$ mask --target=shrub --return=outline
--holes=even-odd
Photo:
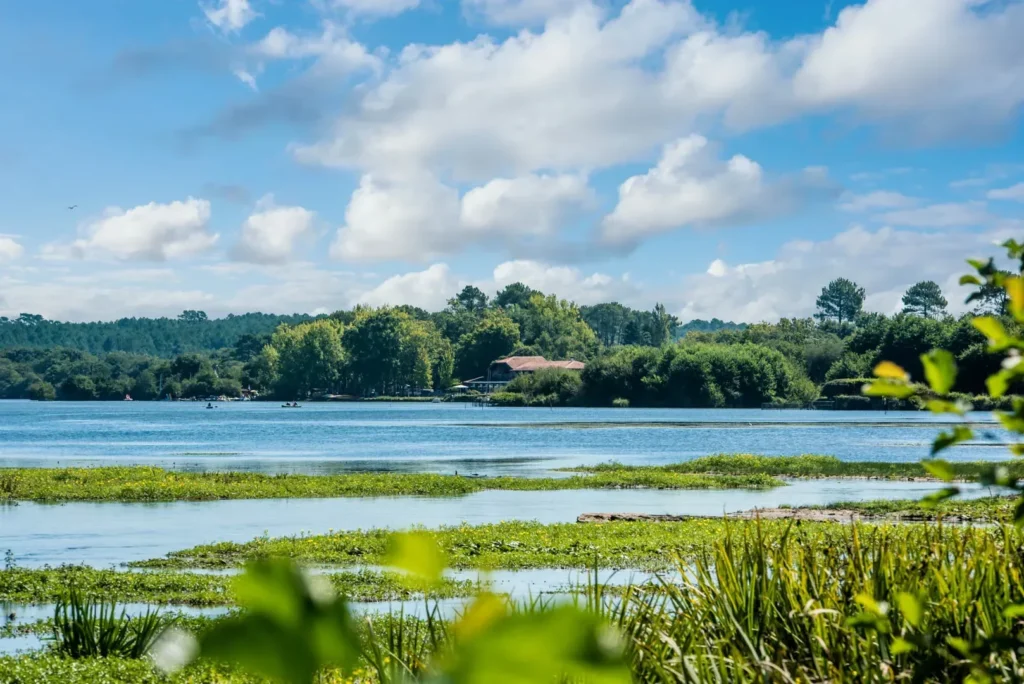
[[[491,395],[491,403],[500,406],[517,406],[519,407],[527,405],[527,398],[522,393],[516,392],[503,391],[497,392]]]
[[[861,394],[862,389],[865,384],[871,381],[863,378],[855,378],[853,379],[832,380],[827,382],[822,386],[820,394],[822,398],[833,399],[841,395],[846,396],[856,396]]]
[[[117,618],[115,602],[87,601],[73,588],[68,599],[59,601],[55,610],[53,628],[53,639],[57,652],[74,659],[98,657],[140,658],[146,655],[156,640],[172,623],[158,613],[149,611],[138,617],[128,618],[124,609]]]
[[[869,410],[875,407],[871,397],[861,396],[839,395],[833,398],[836,410]]]
[[[612,400],[612,406],[616,408],[629,408],[630,404],[629,400],[625,398],[620,397]]]

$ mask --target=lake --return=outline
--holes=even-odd
[[[807,453],[830,454],[846,460],[916,461],[924,457],[944,418],[921,412],[886,413],[778,410],[596,409],[483,408],[465,404],[354,403],[310,404],[296,410],[269,403],[224,403],[209,411],[202,403],[180,402],[41,403],[0,400],[0,464],[27,467],[148,464],[177,469],[320,473],[350,470],[379,470],[533,476],[544,475],[552,468],[616,461],[631,464],[666,464],[713,453],[736,452],[782,455]],[[994,447],[1007,438],[993,424],[985,440],[949,451],[949,459],[980,460],[1006,457],[1006,450]],[[991,424],[991,414],[976,414],[972,419]]]

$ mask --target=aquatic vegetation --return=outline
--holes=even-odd
[[[148,502],[153,501],[380,496],[458,496],[486,490],[516,490],[523,491],[601,488],[716,489],[764,489],[784,485],[779,479],[763,474],[726,475],[689,474],[669,471],[603,470],[593,475],[562,478],[528,478],[506,477],[480,478],[451,475],[396,473],[352,473],[329,475],[273,475],[245,472],[178,472],[155,467],[130,466],[120,467],[40,469],[0,469],[0,500],[49,502],[94,501]]]
[[[842,524],[803,522],[792,530],[787,521],[750,521],[734,519],[698,519],[683,522],[617,522],[601,524],[570,523],[545,525],[534,522],[508,522],[476,526],[464,525],[444,527],[427,531],[446,554],[451,567],[462,569],[590,568],[659,570],[674,567],[678,562],[691,560],[707,552],[715,542],[731,532],[739,534],[757,524],[767,540],[778,540],[783,534],[824,544],[847,533]],[[385,563],[389,531],[373,529],[365,531],[348,531],[325,535],[272,538],[263,537],[244,543],[222,542],[170,553],[166,557],[135,563],[140,567],[163,568],[215,568],[238,567],[251,560],[270,557],[287,557],[303,563],[336,566],[371,565]],[[892,525],[891,535],[912,546],[924,538],[920,525]],[[951,535],[991,534],[987,529],[956,529]]]
[[[616,462],[570,469],[566,471],[597,474],[606,473],[672,472],[683,474],[756,475],[796,478],[837,478],[924,479],[938,481],[920,462],[843,461],[833,456],[809,454],[793,456],[770,456],[750,454],[717,454],[665,466],[629,466]],[[976,480],[992,468],[992,462],[951,462],[950,466],[957,480]],[[1024,477],[1024,461],[1010,461],[1003,464],[1012,477]]]
[[[124,608],[118,617],[116,602],[105,599],[86,599],[77,589],[72,588],[67,596],[59,599],[55,609],[52,630],[53,647],[58,654],[75,659],[95,657],[117,657],[137,659],[146,655],[159,637],[173,625],[173,621],[152,610],[148,610],[142,615],[128,617]]]
[[[974,499],[949,499],[934,504],[917,500],[879,500],[859,502],[837,502],[822,506],[808,506],[804,508],[854,511],[866,516],[882,516],[920,521],[925,520],[951,519],[961,521],[994,522],[1012,522],[1017,501],[1013,496],[994,496]]]
[[[232,592],[231,575],[179,572],[127,572],[110,569],[96,569],[84,566],[63,566],[56,568],[33,569],[15,568],[0,571],[0,601],[19,603],[46,603],[68,600],[74,591],[84,598],[102,598],[124,602],[137,602],[199,606],[226,606],[235,604],[236,598]],[[364,570],[327,574],[323,575],[339,594],[359,602],[406,600],[422,596],[422,592],[411,589],[394,573]],[[430,596],[437,599],[467,596],[473,592],[473,582],[447,579],[431,590]]]

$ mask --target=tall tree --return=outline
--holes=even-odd
[[[350,368],[355,386],[361,392],[377,391],[381,394],[386,394],[394,389],[399,379],[402,366],[403,323],[409,320],[407,315],[390,308],[383,308],[375,311],[363,310],[358,313],[352,327],[345,332],[344,342],[350,356]]]
[[[532,296],[539,292],[520,282],[515,282],[506,286],[500,291],[496,295],[492,302],[493,305],[500,308],[508,308],[512,306],[527,306]]]
[[[944,296],[938,284],[933,281],[921,281],[910,287],[904,295],[902,299],[904,313],[916,314],[929,318],[943,314],[948,303]]]
[[[520,342],[520,327],[510,318],[501,311],[492,311],[469,333],[460,338],[456,354],[456,367],[460,378],[467,379],[481,375],[485,372],[492,361],[508,355]]]
[[[464,311],[476,314],[482,313],[487,306],[488,302],[488,297],[483,291],[476,287],[468,284],[461,292],[447,302],[450,309],[456,312]]]
[[[852,281],[844,278],[839,278],[832,281],[822,289],[821,295],[817,298],[816,305],[818,310],[815,317],[822,321],[835,320],[840,327],[845,322],[852,322],[862,309],[865,296],[865,290]]]

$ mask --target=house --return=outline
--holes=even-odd
[[[491,363],[486,376],[482,376],[465,382],[468,388],[484,393],[490,393],[501,390],[516,377],[523,374],[532,373],[538,370],[549,368],[559,368],[577,371],[581,371],[586,367],[584,363],[572,359],[561,361],[550,361],[541,356],[513,356],[497,360]]]

